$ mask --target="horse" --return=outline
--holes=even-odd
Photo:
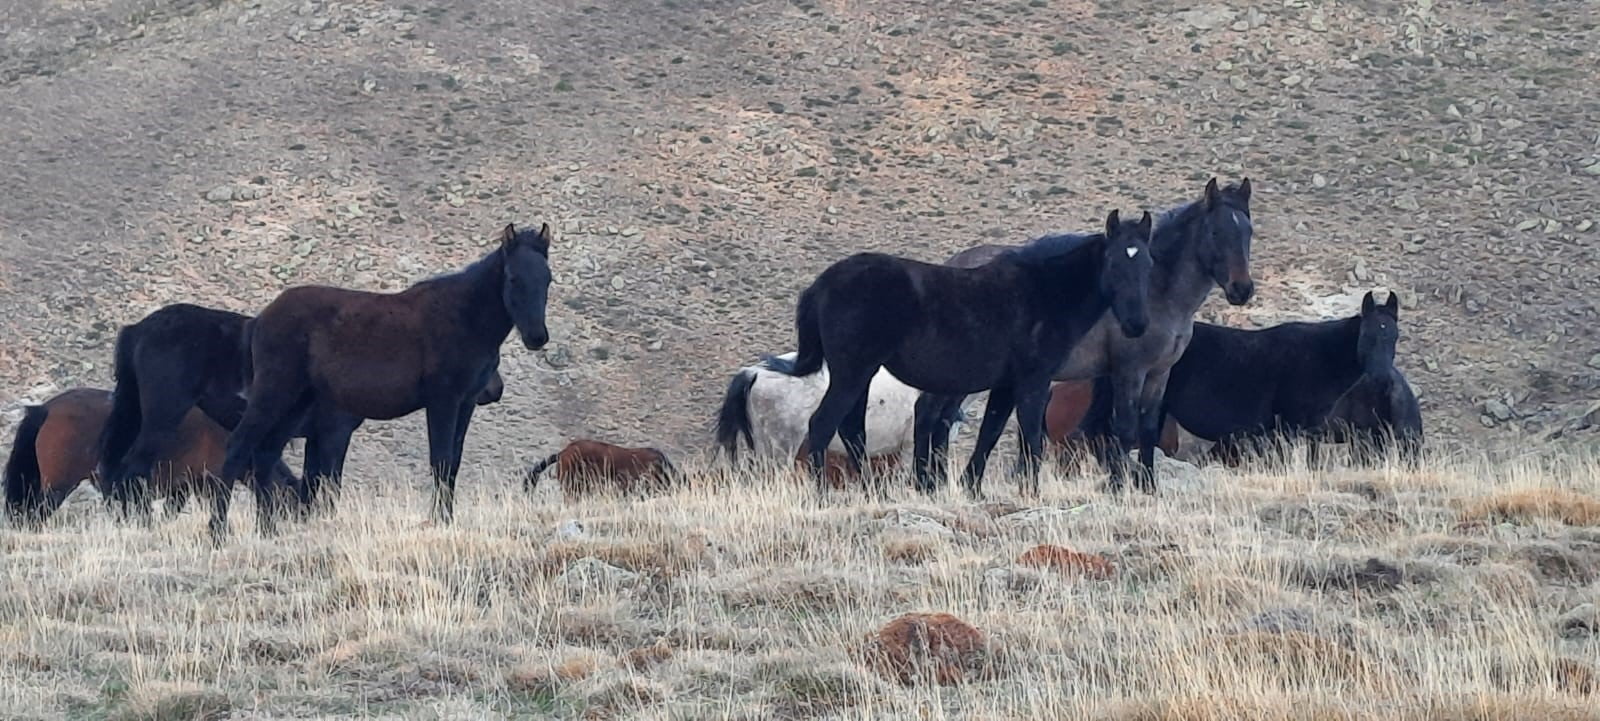
[[[1074,463],[1086,454],[1093,451],[1092,443],[1080,431],[1080,424],[1090,409],[1094,396],[1094,384],[1090,381],[1065,381],[1053,383],[1045,412],[1045,434],[1047,443],[1065,463]],[[1176,456],[1179,440],[1177,423],[1169,417],[1162,429],[1157,445],[1168,457]]]
[[[623,494],[646,493],[664,490],[678,482],[683,477],[663,452],[655,448],[630,448],[595,440],[574,440],[559,451],[529,468],[524,476],[524,487],[530,493],[535,490],[540,476],[549,466],[556,465],[556,477],[568,502],[581,496],[608,490]]]
[[[500,347],[514,329],[527,350],[539,350],[550,340],[545,320],[551,274],[549,256],[552,237],[548,223],[536,231],[520,230],[510,223],[500,232],[497,247],[464,269],[421,281],[397,293],[377,293],[322,286],[300,286],[284,290],[249,323],[250,401],[230,440],[221,480],[230,484],[252,470],[254,479],[264,477],[303,417],[308,424],[307,454],[315,447],[325,468],[342,464],[352,430],[341,417],[392,420],[423,409],[426,413],[429,460],[435,487],[433,517],[444,524],[453,520],[455,486],[465,437],[478,399],[499,367]],[[257,482],[258,527],[265,536],[275,533],[271,495]],[[227,532],[228,499],[218,494],[209,527],[214,541]]]
[[[1354,463],[1367,464],[1374,462],[1391,442],[1398,449],[1400,460],[1413,470],[1419,466],[1423,441],[1423,426],[1419,404],[1413,390],[1400,370],[1391,366],[1388,370],[1364,373],[1335,403],[1325,422],[1328,440],[1348,444]]]
[[[991,391],[977,444],[962,477],[968,495],[979,498],[984,465],[1014,407],[1023,430],[1025,458],[1035,462],[1042,454],[1042,424],[1050,374],[1109,306],[1129,336],[1142,335],[1147,324],[1146,296],[1152,264],[1148,250],[1152,220],[1147,212],[1140,221],[1124,221],[1112,210],[1102,233],[1047,236],[972,269],[937,265],[879,253],[858,253],[828,266],[800,295],[796,311],[798,354],[791,375],[809,376],[828,364],[830,377],[827,391],[809,421],[807,437],[813,478],[821,496],[826,451],[836,432],[841,435],[854,468],[859,472],[865,452],[865,422],[870,379],[884,366],[904,383],[923,391],[951,396]],[[913,447],[920,491],[933,492],[927,473],[930,434],[919,431]],[[1038,464],[1029,461],[1025,469],[1036,492]],[[881,479],[876,479],[879,495],[887,491]]]
[[[37,405],[27,406],[14,439],[3,482],[7,512],[15,524],[39,525],[53,514],[85,478],[104,495],[108,491],[96,469],[100,456],[99,438],[115,407],[111,390],[82,387],[66,390]],[[166,513],[170,518],[182,510],[192,492],[201,487],[204,476],[221,470],[228,432],[198,408],[191,408],[168,436],[169,444],[156,451],[151,479],[156,495],[166,499]],[[272,471],[283,485],[294,486],[298,483],[287,466],[279,462]]]
[[[1194,315],[1214,286],[1220,287],[1230,305],[1246,305],[1255,292],[1248,261],[1253,230],[1250,210],[1251,184],[1248,177],[1221,189],[1212,177],[1202,190],[1200,198],[1161,213],[1149,242],[1154,263],[1150,278],[1148,328],[1138,336],[1127,333],[1111,315],[1102,316],[1052,374],[1054,381],[1083,381],[1111,377],[1110,414],[1090,414],[1087,436],[1105,441],[1094,444],[1103,465],[1110,471],[1109,488],[1120,489],[1128,470],[1127,446],[1138,444],[1142,471],[1135,474],[1135,484],[1147,492],[1155,492],[1154,452],[1164,428],[1157,417],[1170,369],[1182,354],[1190,336]],[[954,267],[975,267],[1011,250],[1010,246],[981,245],[958,253],[945,262]],[[961,403],[961,398],[925,397],[919,400],[919,416],[936,425],[941,404]],[[935,457],[942,457],[946,448],[941,444],[934,449]],[[934,467],[942,474],[944,467],[940,462]]]
[[[125,514],[130,503],[137,502],[142,512],[149,499],[128,483],[149,477],[156,459],[179,441],[180,427],[191,410],[197,408],[226,431],[234,428],[244,413],[249,375],[247,326],[252,316],[185,303],[167,305],[120,329],[114,348],[115,385],[110,412],[97,443],[98,471],[109,500],[117,501]],[[302,482],[316,486],[329,477],[337,489],[344,451],[334,454],[338,463],[324,463],[321,449],[307,443]],[[478,399],[479,406],[500,400],[504,382],[496,372]],[[335,414],[324,421],[353,432],[362,424],[362,418]],[[301,423],[290,437],[303,438],[310,436],[309,421]]]
[[[812,376],[792,377],[796,353],[790,352],[775,356],[765,356],[759,364],[742,368],[732,377],[717,416],[714,435],[720,451],[736,463],[740,436],[744,439],[747,449],[765,457],[780,458],[801,445],[805,438],[807,421],[818,405],[828,386],[828,372],[826,366]],[[913,438],[913,413],[918,391],[903,383],[886,369],[879,369],[870,382],[866,423],[866,455],[870,457],[898,454],[910,449]],[[955,405],[950,426],[953,431],[965,418],[963,408]],[[842,442],[835,438],[828,450],[833,453],[844,453]]]
[[[1392,368],[1399,331],[1399,298],[1393,293],[1379,306],[1370,290],[1363,298],[1360,312],[1352,317],[1316,322],[1291,322],[1256,330],[1237,329],[1196,322],[1190,345],[1171,372],[1162,412],[1195,436],[1216,443],[1212,454],[1236,464],[1245,453],[1267,449],[1274,435],[1305,439],[1315,445],[1337,403],[1365,375],[1382,379]],[[1345,414],[1355,407],[1359,394],[1347,400]],[[1097,395],[1109,389],[1097,387]]]
[[[828,487],[837,490],[844,490],[847,479],[861,477],[850,467],[848,454],[830,449],[825,457],[825,466],[823,470],[824,481]],[[874,477],[881,477],[892,472],[901,465],[903,453],[897,451],[893,453],[877,454],[869,454],[865,460],[865,466]],[[809,471],[809,448],[802,443],[794,457],[795,468],[804,471]]]

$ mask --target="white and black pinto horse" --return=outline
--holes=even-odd
[[[810,418],[830,384],[827,367],[810,376],[790,376],[797,353],[791,352],[775,356],[764,356],[760,363],[739,369],[730,382],[716,421],[715,439],[720,449],[736,462],[741,435],[748,450],[758,457],[784,461],[791,460],[806,438]],[[886,369],[880,368],[870,383],[866,424],[866,457],[901,454],[912,449],[915,406],[920,392],[900,381]],[[951,409],[950,440],[967,417],[967,406]],[[833,437],[828,451],[843,454],[846,450],[838,436]]]

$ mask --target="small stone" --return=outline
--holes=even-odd
[[[1514,418],[1514,413],[1510,407],[1502,401],[1496,400],[1488,400],[1483,405],[1484,414],[1496,421],[1501,422],[1510,420]]]
[[[575,162],[568,165],[567,168],[570,171],[579,171],[582,167],[580,163]]]
[[[1302,77],[1297,74],[1292,74],[1282,79],[1281,83],[1287,87],[1293,87],[1300,84],[1302,81]]]
[[[1578,232],[1586,232],[1595,226],[1593,221],[1586,219],[1579,222],[1575,225],[1575,230]]]
[[[581,521],[574,519],[568,519],[560,524],[556,530],[555,534],[557,538],[564,540],[572,540],[584,537],[587,534],[585,528]]]
[[[563,369],[571,366],[571,353],[565,345],[552,345],[546,347],[543,353],[546,363],[555,369]]]
[[[1233,62],[1226,60],[1222,60],[1217,64],[1216,69],[1220,71],[1230,71],[1233,67]]]
[[[1451,117],[1456,118],[1463,118],[1462,114],[1454,103],[1448,105],[1445,112]]]
[[[1600,369],[1600,353],[1597,353],[1588,359],[1588,366],[1595,369]]]
[[[1582,171],[1590,175],[1596,176],[1600,176],[1600,158],[1592,161],[1586,166],[1582,167]]]
[[[234,194],[234,188],[230,185],[220,185],[208,191],[205,195],[205,199],[211,202],[227,202],[233,200]]]
[[[625,280],[619,275],[614,275],[610,280],[611,287],[616,290],[622,290],[625,286]]]
[[[1326,21],[1321,11],[1317,11],[1312,14],[1308,21],[1308,27],[1315,32],[1326,32],[1328,28]]]
[[[1236,15],[1235,11],[1224,7],[1210,6],[1187,10],[1175,14],[1176,18],[1199,30],[1210,30],[1230,24]]]
[[[1326,177],[1319,173],[1312,175],[1312,185],[1317,188],[1322,188],[1326,186],[1328,181],[1327,181]]]
[[[1544,232],[1548,234],[1552,234],[1560,231],[1562,224],[1556,220],[1550,219],[1546,219],[1544,222]]]
[[[1230,86],[1237,90],[1244,91],[1248,86],[1247,81],[1241,75],[1231,75],[1229,79]]]
[[[619,233],[624,237],[632,237],[640,234],[641,230],[637,227],[629,226],[622,229]]]
[[[1397,197],[1393,202],[1394,207],[1401,210],[1410,211],[1416,211],[1420,209],[1420,205],[1416,198],[1408,193]]]
[[[1364,259],[1358,256],[1354,261],[1354,266],[1352,272],[1357,281],[1363,283],[1368,283],[1373,279],[1370,271],[1365,264]]]
[[[1518,223],[1514,228],[1519,231],[1524,231],[1531,230],[1539,226],[1542,222],[1538,219],[1528,219]]]

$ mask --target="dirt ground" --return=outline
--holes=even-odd
[[[1244,325],[1347,314],[1368,287],[1395,288],[1404,302],[1400,364],[1420,393],[1431,438],[1464,446],[1571,429],[1600,396],[1598,201],[1600,197],[1600,56],[1594,3],[1232,3],[1172,12],[1168,4],[1125,0],[696,2],[326,2],[199,0],[15,0],[0,20],[0,392],[7,411],[69,384],[107,385],[114,330],[165,303],[185,300],[252,313],[287,285],[317,283],[386,290],[469,263],[507,221],[558,227],[551,320],[555,344],[538,355],[509,343],[504,353],[507,400],[479,415],[467,449],[473,466],[505,471],[578,435],[698,452],[729,372],[762,354],[792,349],[792,301],[827,263],[867,248],[934,260],[974,243],[1091,227],[1111,208],[1165,207],[1194,197],[1207,177],[1254,180],[1256,301],[1231,309],[1215,292],[1201,316]],[[421,420],[369,425],[355,443],[352,474],[392,456],[422,461]]]

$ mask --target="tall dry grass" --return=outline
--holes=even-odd
[[[258,538],[246,500],[236,505],[233,539],[220,551],[210,548],[197,510],[149,529],[111,524],[87,488],[42,532],[0,529],[0,706],[5,718],[635,718],[1584,719],[1600,719],[1600,689],[1592,676],[1600,640],[1570,613],[1600,601],[1600,529],[1583,506],[1600,496],[1600,459],[1581,453],[1511,459],[1433,458],[1421,470],[1322,468],[1168,469],[1173,482],[1161,497],[1105,495],[1085,469],[1047,476],[1042,500],[1019,499],[1008,481],[991,479],[989,504],[898,491],[885,503],[852,492],[819,504],[787,469],[737,477],[699,474],[691,487],[665,497],[562,503],[553,482],[526,498],[513,477],[464,484],[456,524],[443,529],[426,524],[427,486],[407,468],[394,473],[415,483],[372,496],[351,488],[334,516],[286,526],[279,538]],[[902,686],[861,665],[861,639],[900,614],[946,611],[987,632],[998,645],[995,678],[952,687]],[[1015,563],[1038,543],[1102,555],[1115,570],[1105,579]]]

